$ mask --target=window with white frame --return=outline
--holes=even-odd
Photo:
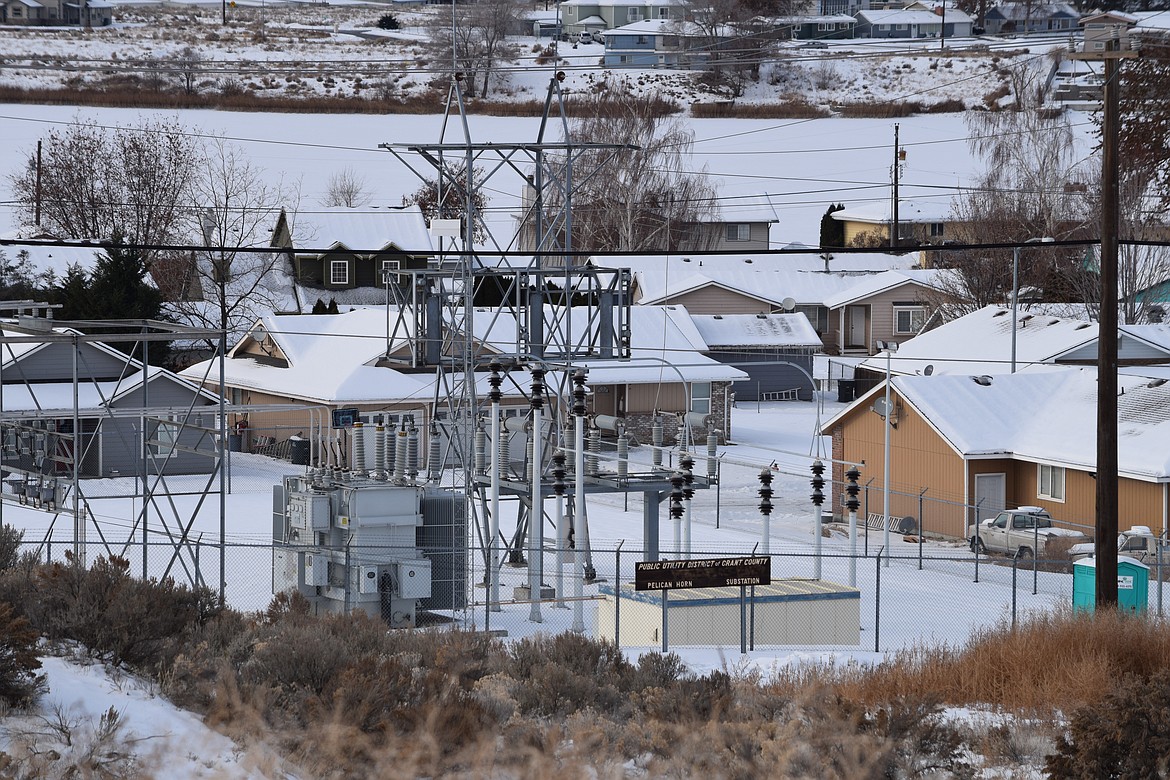
[[[726,241],[746,241],[750,240],[750,224],[744,223],[730,223],[726,225]]]
[[[908,28],[906,24],[897,24],[896,26],[896,30],[900,31],[904,31]]]
[[[644,45],[648,43],[647,36],[639,35],[637,38],[637,45]]]
[[[330,272],[329,281],[331,285],[347,285],[349,282],[349,263],[344,260],[335,260],[330,262]]]
[[[669,8],[665,7],[660,7],[658,10],[658,19],[669,19]]]
[[[641,21],[643,17],[641,8],[631,7],[627,9],[627,18],[629,22]]]
[[[1058,501],[1065,501],[1065,468],[1044,464],[1038,464],[1038,497]]]
[[[158,422],[154,437],[155,441],[154,450],[155,457],[168,458],[178,454],[177,445],[181,427],[176,416],[171,415]]]
[[[941,237],[944,235],[945,223],[929,223],[929,235],[932,237]]]
[[[900,335],[917,334],[925,323],[925,308],[917,305],[894,305],[894,332]]]
[[[696,382],[691,385],[690,411],[702,414],[711,414],[711,383],[707,382]]]
[[[384,284],[398,281],[396,273],[400,268],[400,261],[396,260],[383,260],[381,263],[381,269],[380,280]]]

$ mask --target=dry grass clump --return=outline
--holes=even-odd
[[[907,117],[919,112],[923,109],[918,102],[903,102],[887,101],[874,103],[869,102],[849,103],[842,104],[837,107],[838,114],[846,118],[898,118]]]
[[[831,114],[828,110],[800,99],[790,99],[774,104],[752,104],[696,103],[691,106],[691,115],[698,118],[782,119],[791,118],[825,118]]]
[[[920,697],[935,696],[946,705],[973,706],[990,705],[1017,712],[1069,712],[1105,696],[1126,673],[1146,680],[1170,668],[1170,625],[1110,611],[1088,613],[1065,610],[1034,615],[1013,631],[1007,623],[979,631],[962,647],[920,647],[901,653],[872,668],[844,665],[825,665],[784,671],[770,685],[781,691],[791,692],[813,685],[831,685],[845,697],[867,703],[886,702],[900,696]]]

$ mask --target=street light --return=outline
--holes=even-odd
[[[1016,373],[1016,346],[1017,318],[1019,287],[1019,262],[1022,245],[1017,245],[1013,249],[1012,300],[1011,298],[1012,314],[1011,345],[1011,373]],[[1054,243],[1054,238],[1045,236],[1032,238],[1025,240],[1023,245],[1043,243]]]
[[[890,434],[892,423],[891,390],[891,362],[892,354],[898,350],[898,342],[876,341],[878,348],[886,351],[886,371],[885,394],[883,411],[884,443],[883,515],[883,533],[884,565],[889,567],[890,541],[889,537],[890,523]]]

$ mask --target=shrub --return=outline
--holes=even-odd
[[[38,635],[27,619],[16,614],[11,604],[0,602],[0,701],[11,706],[25,706],[33,702],[45,689],[45,679],[34,672],[41,667],[37,654]]]
[[[376,25],[379,29],[388,30],[396,30],[400,29],[400,24],[395,15],[391,14],[383,14],[377,21]]]
[[[1072,715],[1068,736],[1059,738],[1056,753],[1047,759],[1046,768],[1053,778],[1093,780],[1097,778],[1157,778],[1170,776],[1170,671],[1163,671],[1149,678],[1126,674],[1114,690],[1100,700],[1079,709]]]

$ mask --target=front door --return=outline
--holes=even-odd
[[[1006,507],[1006,475],[1002,473],[975,474],[975,489],[976,523],[995,516]]]
[[[866,348],[867,343],[866,330],[866,306],[847,306],[846,311],[847,325],[846,349]]]

